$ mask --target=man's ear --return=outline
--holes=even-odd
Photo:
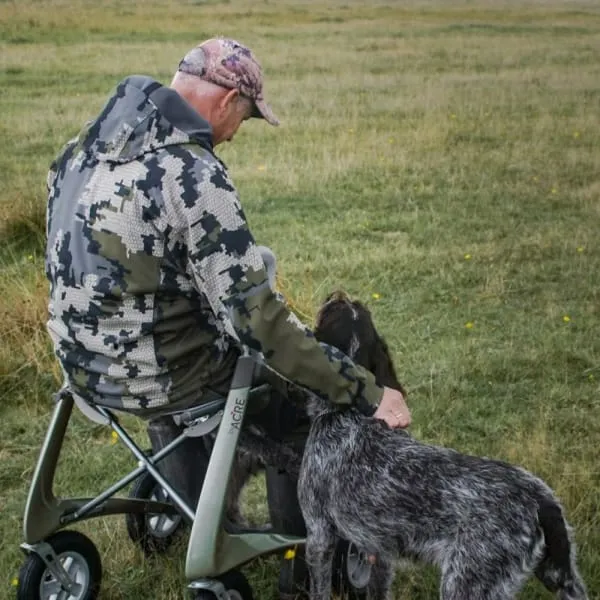
[[[219,102],[219,108],[221,112],[225,112],[230,109],[231,106],[235,106],[237,99],[240,95],[239,90],[234,88],[235,89],[228,90],[221,98]]]

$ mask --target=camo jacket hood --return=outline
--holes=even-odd
[[[99,114],[64,148],[49,171],[48,188],[46,272],[50,283],[48,330],[64,374],[67,389],[89,401],[115,408],[147,413],[169,405],[187,405],[198,401],[204,389],[220,387],[231,376],[241,343],[263,354],[267,364],[288,379],[336,403],[377,403],[382,393],[371,374],[358,367],[337,349],[318,344],[312,332],[301,323],[271,288],[261,253],[255,242],[227,169],[213,152],[210,126],[174,91],[147,77],[133,76],[122,81]]]
[[[145,154],[167,146],[184,143],[195,142],[212,152],[212,132],[209,124],[197,114],[179,94],[148,77],[142,76],[132,76],[123,80],[117,87],[115,93],[99,115],[80,136],[80,143],[100,161],[123,163],[139,158]]]

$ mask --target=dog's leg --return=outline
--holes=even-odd
[[[496,566],[479,564],[475,563],[468,554],[462,554],[461,560],[455,560],[443,568],[441,580],[440,595],[440,600],[515,600],[518,593],[522,588],[527,578],[527,573],[523,571],[522,565],[512,564],[505,564]]]
[[[331,595],[332,563],[337,540],[333,530],[328,524],[321,522],[318,523],[312,522],[308,529],[306,548],[306,560],[309,568],[310,580],[310,600],[330,600]]]
[[[392,597],[390,593],[394,575],[393,562],[385,557],[377,557],[376,561],[372,568],[371,575],[368,587],[368,596],[369,600],[391,600]]]
[[[240,497],[243,489],[250,478],[257,470],[258,462],[253,456],[246,452],[241,452],[237,451],[235,455],[234,462],[232,467],[226,499],[226,516],[228,520],[241,527],[247,527],[248,523],[242,514],[240,506]]]
[[[300,466],[302,458],[302,451],[295,448],[289,444],[271,439],[265,434],[261,432],[259,433],[248,428],[242,430],[238,448],[242,451],[248,452],[259,459],[262,464],[275,467],[286,472],[292,476],[297,477],[299,473]]]
[[[231,473],[226,506],[226,514],[228,519],[239,526],[247,527],[248,523],[242,514],[240,507],[240,494],[251,476],[264,469],[266,465],[275,466],[287,472],[292,476],[297,475],[302,457],[301,452],[253,431],[243,429],[240,435],[240,440]],[[268,529],[271,525],[265,525],[264,528]]]
[[[440,600],[488,600],[488,596],[482,596],[481,591],[476,589],[476,581],[465,573],[461,573],[459,568],[450,567],[443,570],[440,585]]]

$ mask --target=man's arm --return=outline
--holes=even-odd
[[[374,376],[363,368],[357,366],[344,354],[335,348],[318,343],[311,330],[304,327],[270,288],[262,257],[250,231],[235,190],[224,167],[214,160],[197,159],[185,166],[173,187],[169,186],[170,199],[179,223],[183,228],[191,269],[199,289],[207,295],[214,311],[230,328],[230,333],[243,344],[263,354],[267,364],[289,380],[305,387],[337,404],[355,404],[366,410],[369,405],[378,405],[384,390],[376,385]]]

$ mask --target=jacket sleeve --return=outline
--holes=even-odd
[[[189,266],[200,291],[206,294],[215,313],[225,324],[230,335],[249,348],[262,353],[267,364],[287,379],[334,403],[355,405],[364,410],[380,401],[383,391],[376,383],[371,373],[355,364],[344,354],[336,348],[319,343],[311,330],[303,325],[270,286],[263,259],[250,231],[236,192],[223,165],[216,160],[208,161],[197,159],[194,163],[186,166],[171,193],[171,206],[176,207],[177,220],[183,227],[184,238],[188,248]]]

